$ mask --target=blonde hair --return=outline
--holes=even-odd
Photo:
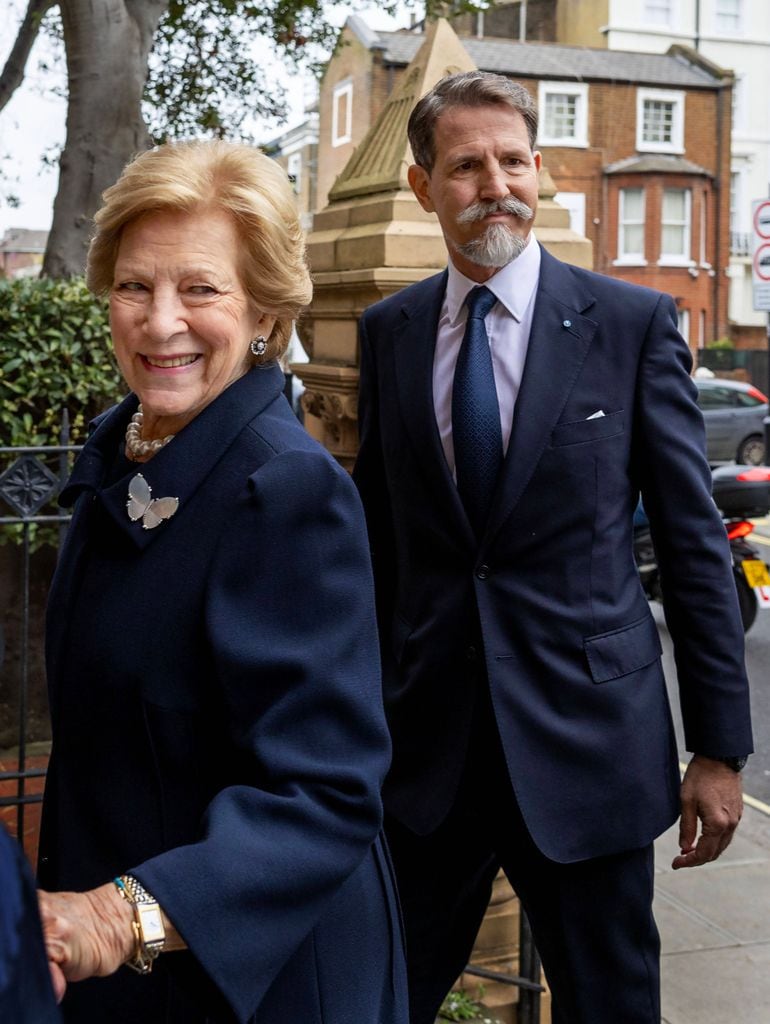
[[[235,256],[246,292],[257,309],[277,318],[261,362],[280,357],[286,350],[294,321],[312,297],[312,287],[305,257],[305,243],[298,216],[294,194],[286,175],[277,163],[252,147],[220,141],[196,141],[165,144],[141,154],[125,167],[118,181],[103,193],[103,204],[95,216],[95,231],[89,248],[86,277],[89,288],[96,294],[106,295],[111,288],[122,231],[128,223],[147,213],[164,211],[194,212],[208,207],[225,211],[233,217],[243,246]]]

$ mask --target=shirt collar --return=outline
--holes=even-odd
[[[538,283],[540,267],[540,248],[535,239],[534,233],[530,232],[529,240],[526,247],[518,257],[496,272],[485,284],[495,295],[500,303],[504,306],[517,322],[521,321]],[[455,267],[450,258],[448,265],[448,277],[446,293],[446,307],[450,322],[453,326],[465,319],[464,306],[467,295],[478,284],[465,276]]]

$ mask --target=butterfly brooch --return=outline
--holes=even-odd
[[[131,480],[129,484],[127,507],[128,516],[133,523],[141,519],[143,530],[153,529],[173,516],[179,506],[179,499],[175,497],[152,498],[152,488],[141,474],[136,474]]]

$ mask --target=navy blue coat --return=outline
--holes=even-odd
[[[56,1006],[40,923],[37,898],[31,872],[19,844],[9,836],[4,827],[0,824],[0,1021],[9,1024],[60,1024],[61,1019]]]
[[[541,851],[554,861],[570,862],[643,846],[672,823],[680,811],[677,754],[661,664],[658,634],[637,574],[632,553],[632,515],[642,492],[661,566],[667,621],[675,646],[687,749],[710,756],[744,755],[752,750],[743,636],[724,527],[710,497],[711,481],[688,349],[677,331],[673,301],[664,295],[560,263],[544,251],[529,346],[505,461],[484,538],[477,544],[441,447],[432,398],[432,369],[437,325],[445,288],[445,273],[413,286],[367,310],[361,324],[361,447],[354,475],[364,501],[373,552],[382,638],[386,701],[394,746],[393,765],[384,789],[386,808],[414,831],[426,835],[442,820],[454,798],[465,757],[474,698],[473,660],[483,658],[509,774],[528,829]]]
[[[207,407],[152,460],[103,487],[137,402],[133,395],[102,418],[77,462],[61,501],[75,504],[74,517],[51,592],[48,613],[48,671],[54,742],[44,806],[40,882],[47,889],[87,890],[127,871],[152,891],[190,948],[160,956],[150,978],[123,969],[110,978],[71,984],[63,1006],[66,1021],[207,1022],[259,1020],[259,1024],[402,1024],[405,1000],[400,929],[387,855],[382,845],[380,788],[391,754],[383,711],[371,572],[361,506],[348,474],[302,429],[282,395],[283,374],[276,366],[251,370]],[[178,512],[152,530],[128,519],[128,481],[138,469],[156,497],[179,497]]]

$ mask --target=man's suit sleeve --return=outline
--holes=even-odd
[[[705,455],[705,431],[690,373],[692,356],[677,330],[675,309],[669,296],[661,296],[650,320],[641,357],[637,387],[634,462],[646,512],[649,517],[659,565],[666,618],[674,645],[687,750],[711,756],[740,756],[752,750],[748,688],[744,663],[744,639],[724,525],[711,497],[712,476]]]

